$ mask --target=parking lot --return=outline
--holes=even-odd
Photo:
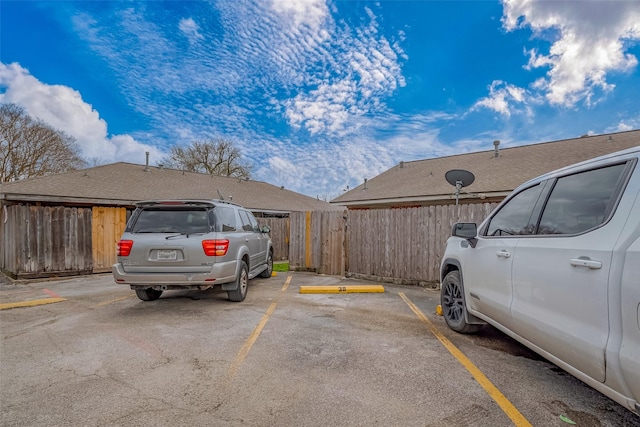
[[[349,286],[372,283],[306,273],[280,273],[272,278],[252,280],[244,303],[230,303],[222,291],[166,291],[158,301],[141,302],[128,287],[115,284],[110,273],[62,280],[0,285],[1,369],[0,390],[2,426],[112,426],[239,426],[497,426],[520,425],[549,426],[613,426],[640,425],[638,417],[488,326],[477,336],[464,336],[451,332],[435,312],[440,292],[419,287],[384,285],[385,293],[300,294],[300,286]]]

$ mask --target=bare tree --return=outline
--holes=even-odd
[[[231,141],[221,138],[202,141],[195,141],[189,146],[176,146],[172,147],[168,156],[163,161],[166,166],[187,171],[206,173],[214,175],[235,177],[242,178],[250,178],[251,166],[243,161],[240,151]]]
[[[84,161],[79,154],[79,148],[74,138],[61,131],[57,130],[40,120],[35,119],[28,115],[23,108],[13,103],[0,104],[0,182],[4,182],[78,169],[84,166]]]

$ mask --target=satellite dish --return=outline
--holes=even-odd
[[[470,171],[457,169],[453,169],[445,173],[445,178],[447,182],[456,188],[455,197],[456,195],[456,206],[458,203],[459,195],[462,188],[470,185],[475,181],[475,176]]]

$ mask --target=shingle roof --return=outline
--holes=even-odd
[[[264,182],[204,174],[121,162],[87,169],[27,179],[0,185],[0,199],[19,201],[34,201],[120,205],[129,205],[139,200],[185,198],[210,199],[223,197],[253,210],[286,212],[295,211],[324,210],[335,210],[337,206]]]
[[[504,196],[519,185],[544,173],[591,158],[640,145],[640,130],[586,137],[500,149],[497,159],[493,150],[477,152],[445,157],[406,162],[401,163],[334,199],[330,202],[350,206],[367,206],[396,204],[434,200],[452,200],[455,189],[445,179],[445,172],[454,169],[463,169],[471,171],[475,176],[475,182],[462,190],[470,193],[483,194],[487,196]]]

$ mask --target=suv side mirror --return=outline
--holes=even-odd
[[[270,227],[267,225],[263,225],[265,226],[262,226],[260,230],[261,232],[266,234],[270,233]]]

